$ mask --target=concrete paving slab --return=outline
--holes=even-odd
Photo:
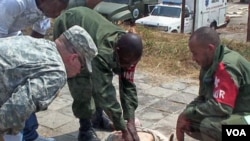
[[[183,90],[183,92],[193,94],[198,95],[199,87],[198,85],[191,85],[193,86],[189,86]]]
[[[169,101],[169,100],[165,98],[166,99],[162,99],[156,103],[153,104],[149,106],[149,107],[162,111],[160,112],[164,112],[171,113],[169,114],[175,113],[181,109],[183,109],[185,106],[185,104],[175,102],[171,101]]]
[[[149,89],[143,91],[144,94],[150,95],[158,97],[160,97],[164,98],[176,93],[178,92],[176,90],[166,89],[165,89],[161,87],[153,87]]]
[[[40,114],[39,116],[38,114],[39,122],[39,123],[46,127],[53,129],[55,129],[73,120],[73,118],[66,115],[60,113],[56,111],[50,111],[48,110],[44,112],[44,115]]]
[[[170,89],[178,91],[185,89],[187,86],[187,84],[182,82],[167,82],[169,83],[165,83],[161,84],[161,87],[168,89]]]
[[[197,98],[197,94],[186,93],[181,91],[177,93],[168,97],[168,100],[171,101],[179,103],[186,104],[190,103],[196,96]]]

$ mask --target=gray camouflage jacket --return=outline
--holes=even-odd
[[[55,43],[42,39],[37,39],[27,36],[13,36],[15,37],[1,38],[0,41],[0,130],[2,133],[7,131],[10,133],[16,133],[20,131],[24,126],[25,120],[34,112],[40,111],[46,109],[51,102],[55,99],[60,89],[65,85],[67,77],[64,65],[60,55],[57,50]]]

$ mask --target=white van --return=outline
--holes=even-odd
[[[227,0],[196,0],[196,4],[195,5],[194,0],[186,0],[186,2],[184,14],[184,33],[190,33],[194,30],[202,26],[209,26],[216,29],[228,23],[226,16],[227,2]],[[138,19],[135,23],[150,27],[157,28],[164,31],[171,33],[179,33],[181,30],[182,5],[182,0],[163,0],[162,4],[157,4],[152,11],[149,16]]]

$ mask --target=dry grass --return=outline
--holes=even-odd
[[[196,64],[196,63],[191,60],[191,55],[189,51],[187,41],[189,37],[189,35],[183,34],[170,34],[159,31],[138,26],[136,30],[138,34],[142,36],[144,43],[144,53],[141,61],[138,66],[138,69],[141,70],[146,71],[152,74],[157,75],[162,75],[166,76],[170,75],[174,76],[197,77],[199,67]]]
[[[192,61],[190,52],[189,51],[187,42],[190,35],[182,34],[170,34],[159,31],[138,26],[135,31],[143,38],[144,48],[142,59],[139,63],[137,69],[141,71],[157,76],[174,76],[181,77],[196,78],[198,77],[199,67],[196,63]],[[250,43],[243,43],[232,40],[223,40],[223,43],[227,45],[230,48],[239,52],[249,60],[250,60]],[[47,39],[52,39],[52,28],[46,36]],[[122,28],[129,29],[128,26],[123,25]]]
[[[144,41],[144,53],[141,61],[139,64],[138,69],[141,70],[146,71],[154,75],[175,76],[181,77],[196,78],[198,77],[199,67],[196,63],[192,61],[190,53],[188,47],[188,39],[190,35],[184,34],[170,34],[138,26],[136,30],[142,37]],[[236,50],[249,60],[250,60],[250,43],[244,43],[234,40],[222,39],[222,43],[226,45],[233,50]]]

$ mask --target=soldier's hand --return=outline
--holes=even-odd
[[[179,115],[177,122],[176,128],[176,132],[177,140],[180,141],[184,141],[184,135],[185,131],[188,131],[190,126],[189,124],[190,124],[189,120],[184,116],[182,115],[183,114]]]
[[[122,130],[122,135],[123,141],[133,141],[133,139],[131,135],[128,130]]]
[[[137,131],[135,125],[135,119],[133,118],[131,119],[129,119],[127,123],[127,127],[129,132],[131,135],[133,139],[133,141],[140,141],[139,137],[137,133]]]

